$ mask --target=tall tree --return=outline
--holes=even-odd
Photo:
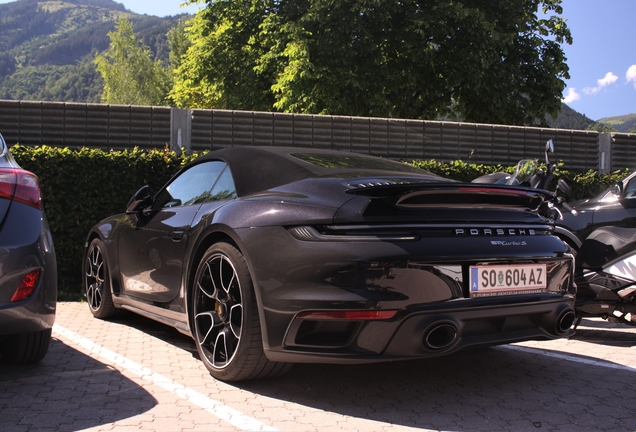
[[[181,64],[183,55],[186,53],[191,44],[190,40],[186,31],[186,20],[179,20],[176,26],[169,30],[167,34],[167,38],[169,47],[169,63],[172,72],[178,68]]]
[[[562,16],[561,0],[286,0],[209,0],[206,9],[196,15],[188,30],[193,44],[184,56],[171,95],[181,106],[269,110],[291,112],[434,119],[451,115],[467,121],[526,124],[558,112],[565,79],[569,78],[561,43],[571,43],[570,33]]]
[[[132,23],[125,18],[120,18],[116,24],[116,30],[108,34],[111,41],[108,50],[96,56],[95,61],[96,67],[104,79],[104,91],[102,97],[103,102],[113,104],[166,105],[166,96],[170,87],[169,75],[160,62],[152,60],[150,50],[135,35]]]

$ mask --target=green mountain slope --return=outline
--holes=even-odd
[[[609,117],[603,118],[599,120],[600,123],[604,123],[610,125],[615,131],[620,132],[624,132],[629,133],[636,130],[636,114],[628,114],[628,115]]]
[[[566,104],[562,104],[560,112],[556,119],[548,118],[549,125],[554,128],[564,129],[585,130],[590,126],[596,123],[595,121],[576,111],[571,108]]]
[[[21,0],[0,5],[0,99],[65,101],[70,102],[99,102],[103,83],[92,62],[96,53],[105,50],[109,44],[108,32],[113,31],[115,20],[124,15],[133,23],[135,31],[158,59],[168,62],[169,50],[166,35],[169,29],[175,26],[185,15],[163,18],[139,15],[129,11],[121,4],[111,0]]]

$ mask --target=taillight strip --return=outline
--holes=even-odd
[[[324,320],[361,320],[365,321],[372,320],[385,320],[393,318],[397,314],[398,310],[349,310],[345,311],[307,311],[301,312],[296,315],[296,318],[301,319]]]
[[[12,200],[25,204],[40,210],[41,208],[41,199],[39,181],[38,177],[34,174],[25,170],[14,168],[0,168],[0,198]]]

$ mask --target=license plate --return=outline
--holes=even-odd
[[[545,292],[547,284],[546,264],[520,264],[516,265],[496,265],[470,266],[470,289],[471,297],[484,297]]]

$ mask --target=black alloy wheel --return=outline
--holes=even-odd
[[[235,247],[227,243],[218,243],[211,246],[204,255],[197,269],[192,290],[192,300],[193,334],[199,355],[212,376],[223,381],[237,381],[247,379],[262,378],[280,374],[290,369],[287,364],[270,362],[263,353],[261,331],[255,295],[248,267],[244,257]]]
[[[84,291],[90,311],[96,318],[105,319],[114,317],[118,309],[114,306],[111,291],[107,259],[104,253],[105,249],[102,241],[98,239],[94,239],[89,246],[85,261],[84,276]]]

